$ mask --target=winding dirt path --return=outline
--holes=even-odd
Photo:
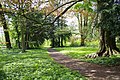
[[[82,74],[84,76],[88,77],[89,80],[120,80],[120,66],[114,67],[107,67],[98,65],[85,62],[83,62],[77,59],[73,59],[68,57],[69,56],[64,55],[59,52],[54,50],[55,49],[49,48],[48,51],[50,55],[56,62],[65,66],[73,70],[76,70],[80,72],[80,74]]]

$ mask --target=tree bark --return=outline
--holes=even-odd
[[[29,49],[29,34],[30,33],[26,32],[25,37],[25,41],[26,49]]]
[[[85,46],[85,40],[83,30],[83,18],[82,14],[78,14],[77,16],[79,28],[80,38],[80,46]],[[85,21],[85,20],[84,19],[84,21]],[[85,23],[84,22],[84,24],[85,24]]]
[[[52,47],[55,47],[55,41],[54,37],[52,37],[51,44]]]
[[[97,56],[102,56],[103,54],[106,50],[105,43],[105,29],[104,31],[101,27],[100,32],[100,49],[97,54],[99,55]]]
[[[83,35],[81,33],[81,42],[80,46],[85,46],[85,39]]]
[[[61,47],[65,46],[63,44],[63,35],[61,35]]]
[[[21,28],[21,37],[22,35],[21,40],[22,44],[21,42],[22,48],[22,52],[25,52],[26,47],[25,44],[25,36],[24,31],[24,27],[23,26],[25,25],[22,25]]]
[[[3,12],[0,12],[0,15],[2,20],[3,26],[5,37],[6,43],[6,47],[10,49],[11,47],[12,49],[11,45],[10,38],[7,25],[5,17]],[[0,7],[2,10],[2,5],[0,3]]]
[[[26,26],[25,39],[25,43],[26,49],[27,49],[31,48],[29,47],[29,43],[30,33],[28,25]]]
[[[120,51],[117,47],[116,44],[115,35],[114,37],[111,33],[111,31],[106,31],[102,30],[104,31],[101,30],[101,34],[100,45],[100,49],[98,53],[97,52],[98,56],[102,57],[100,56],[109,56],[119,53]]]
[[[18,24],[16,24],[15,29],[17,33],[17,39],[16,43],[19,49],[21,48],[20,45],[20,33],[18,29]]]
[[[111,31],[106,31],[102,29],[100,31],[100,47],[98,48],[100,48],[98,52],[96,53],[90,54],[85,56],[88,58],[90,58],[103,57],[101,56],[107,57],[112,56],[112,55],[120,53],[120,50],[117,48],[116,43],[115,37],[116,39],[116,37],[112,35],[111,36]]]
[[[56,47],[60,47],[60,35],[58,38],[58,46]]]

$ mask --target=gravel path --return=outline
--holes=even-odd
[[[120,80],[120,66],[114,67],[108,67],[102,66],[95,64],[84,62],[81,61],[77,59],[73,59],[67,56],[62,54],[62,53],[59,52],[54,50],[55,49],[49,48],[48,51],[50,55],[56,62],[65,66],[73,70],[76,70],[80,72],[80,75],[81,73],[84,77],[85,76],[90,80]]]

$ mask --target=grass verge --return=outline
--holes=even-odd
[[[86,80],[85,77],[81,76],[78,72],[70,70],[71,69],[65,68],[66,67],[60,65],[53,61],[53,59],[48,55],[47,50],[43,49],[36,49],[32,50],[29,50],[25,53],[17,53],[11,54],[13,53],[8,54],[4,54],[0,53],[0,80]]]

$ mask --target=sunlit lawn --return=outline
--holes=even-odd
[[[98,48],[96,47],[65,47],[61,48],[53,48],[56,49],[58,51],[59,51],[64,54],[69,56],[69,57],[73,58],[77,59],[75,58],[82,60],[80,61],[85,61],[98,64],[108,66],[116,66],[120,65],[120,54],[112,56],[113,57],[101,57],[93,59],[91,58],[87,58],[86,60],[85,55],[88,54],[89,54],[97,52]]]
[[[7,53],[4,52],[3,55],[1,52],[0,55],[0,80],[85,80],[85,78],[81,76],[78,72],[73,71],[60,65],[53,61],[53,59],[48,55],[47,50],[43,49],[36,49],[32,50],[28,50],[26,53],[18,53],[17,51],[12,53],[12,51]]]
[[[60,51],[60,52],[65,54],[73,58],[80,58],[78,59],[84,58],[85,55],[88,54],[96,52],[98,48],[94,47],[95,48],[91,47],[62,47],[60,48],[54,48],[58,51]]]

